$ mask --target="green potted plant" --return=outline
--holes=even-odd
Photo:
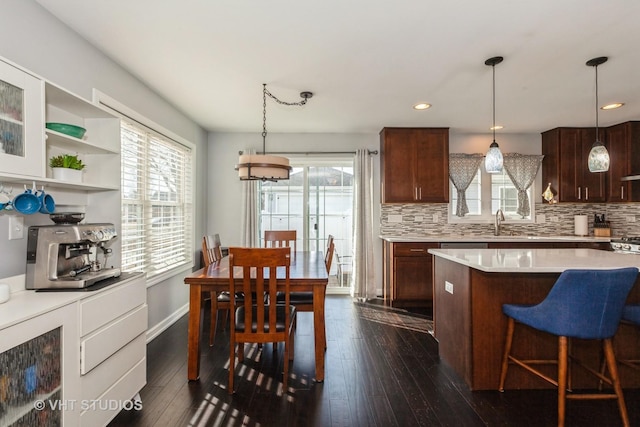
[[[80,182],[82,181],[82,171],[86,166],[77,155],[62,154],[50,158],[49,164],[53,172],[53,178],[58,180]]]

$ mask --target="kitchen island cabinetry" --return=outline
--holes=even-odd
[[[385,242],[384,248],[385,272],[385,299],[392,307],[423,306],[431,306],[433,296],[432,283],[432,256],[428,253],[428,249],[439,247],[438,243],[393,243]]]
[[[449,128],[384,128],[380,133],[381,159],[381,203],[447,203],[449,199],[449,174],[448,170],[449,140]]]
[[[557,191],[557,201],[562,202],[579,202],[590,203],[606,201],[606,187],[605,183],[606,173],[593,173],[589,171],[587,162],[590,150],[595,140],[595,128],[557,128],[542,133],[542,153],[544,157],[542,164],[542,180],[544,185],[550,182],[552,190]]]
[[[569,268],[590,269],[622,268],[631,266],[640,267],[640,257],[604,251],[578,248],[574,249],[433,249],[429,251],[434,257],[434,336],[438,340],[440,360],[450,365],[472,390],[497,390],[498,386],[507,320],[502,311],[502,304],[536,304],[544,299],[562,271]],[[513,344],[513,352],[526,359],[552,359],[557,357],[557,337],[529,328],[520,328]],[[619,359],[640,359],[640,330],[636,328],[620,328],[614,340],[615,352]],[[511,369],[504,388],[515,389],[531,389],[552,387],[545,382],[521,369]],[[599,367],[600,343],[575,339],[571,341],[574,354],[589,365]],[[594,378],[580,369],[574,369],[572,388],[594,388]],[[620,365],[620,376],[623,386],[638,388],[640,379],[630,368]],[[636,283],[628,299],[629,303],[640,303],[640,283]],[[547,375],[554,376],[554,366],[547,366]]]
[[[636,121],[632,121],[612,126],[606,129],[606,138],[604,142],[609,152],[610,158],[610,167],[607,173],[607,202],[635,202],[640,201],[640,182],[636,181],[621,181],[621,178],[630,175],[640,174],[640,122]]]

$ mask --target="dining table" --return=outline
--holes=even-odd
[[[324,365],[326,336],[325,335],[325,298],[328,279],[323,253],[319,251],[301,251],[291,253],[290,272],[290,292],[313,292],[313,311],[315,354],[315,381],[324,382]],[[217,293],[230,290],[229,256],[225,256],[219,260],[186,276],[183,281],[190,287],[188,327],[188,381],[194,381],[199,379],[202,312],[203,295],[213,292]],[[277,285],[284,287],[285,272],[283,268],[278,268],[277,275]],[[234,273],[235,279],[239,284],[242,272],[240,268],[236,267]],[[212,304],[212,313],[216,313],[216,298],[211,298]]]

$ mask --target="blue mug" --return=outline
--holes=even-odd
[[[55,202],[53,198],[50,194],[45,193],[43,189],[35,193],[40,201],[41,205],[38,212],[45,214],[50,214],[54,212],[55,208]]]
[[[33,214],[39,212],[41,205],[41,200],[31,189],[27,189],[22,193],[17,195],[13,200],[12,205],[14,209],[18,212],[22,214]]]

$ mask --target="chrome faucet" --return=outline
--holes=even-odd
[[[501,221],[504,221],[505,219],[503,212],[500,208],[496,211],[495,218],[495,224],[494,235],[499,237],[500,233],[500,229]]]

